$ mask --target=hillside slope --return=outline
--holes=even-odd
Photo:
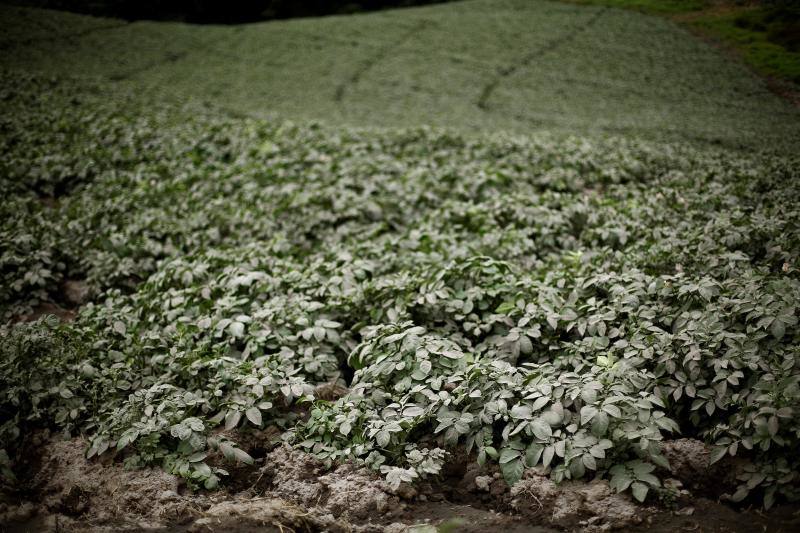
[[[475,0],[433,8],[227,27],[108,20],[45,11],[0,8],[0,348],[0,522],[22,530],[140,529],[241,531],[241,524],[315,531],[398,531],[413,523],[444,524],[467,508],[472,531],[586,530],[662,531],[728,529],[732,531],[797,530],[800,458],[800,155],[766,153],[765,148],[791,149],[798,138],[798,115],[747,73],[667,22],[631,13],[547,3]]]
[[[353,16],[287,20],[236,26],[195,26],[177,23],[121,21],[0,5],[3,27],[1,66],[50,73],[98,76],[162,95],[202,98],[237,112],[360,126],[444,126],[467,130],[547,131],[586,134],[632,134],[658,140],[696,140],[735,147],[774,146],[790,147],[800,139],[800,112],[770,93],[762,81],[668,21],[622,10],[527,0],[473,0],[458,3]]]

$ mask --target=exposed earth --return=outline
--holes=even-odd
[[[193,493],[176,477],[158,469],[128,470],[112,459],[85,460],[86,442],[40,433],[31,438],[26,480],[18,492],[4,494],[0,510],[0,522],[6,532],[43,531],[217,531],[236,532],[267,531],[398,532],[405,531],[506,531],[510,533],[570,531],[689,531],[708,532],[797,531],[800,526],[800,505],[783,505],[766,514],[752,509],[734,509],[716,498],[730,485],[735,464],[708,466],[708,448],[697,440],[681,439],[666,444],[673,468],[671,483],[680,488],[677,500],[645,506],[635,503],[628,495],[614,493],[605,481],[555,483],[531,470],[513,489],[508,487],[496,468],[483,468],[463,457],[455,459],[440,480],[391,490],[379,476],[362,467],[344,464],[330,470],[306,453],[276,442],[268,430],[250,440],[250,451],[257,459],[255,464],[235,471],[236,484],[221,492]]]

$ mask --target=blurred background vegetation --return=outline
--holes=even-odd
[[[649,14],[665,16],[724,47],[738,56],[760,74],[770,76],[783,85],[780,89],[800,104],[800,0],[564,0],[568,2],[637,10]],[[451,0],[9,0],[12,4],[54,9],[133,20],[145,19],[179,21],[193,23],[232,24],[266,20],[353,13],[400,7],[407,7],[446,2]]]
[[[567,0],[575,3],[616,7],[636,10],[651,14],[666,16],[725,47],[732,51],[758,72],[795,85],[800,84],[800,0]],[[789,88],[789,90],[797,91],[797,87]]]
[[[353,13],[397,7],[406,7],[438,3],[446,0],[233,0],[20,0],[12,3],[33,7],[40,7],[70,11],[87,14],[116,17],[130,20],[143,19],[180,21],[195,23],[210,23],[225,24],[249,22],[264,20]]]

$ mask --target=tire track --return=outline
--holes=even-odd
[[[397,49],[417,35],[427,27],[435,24],[431,21],[427,20],[421,20],[402,35],[398,40],[378,49],[376,53],[366,59],[353,73],[349,78],[337,85],[334,95],[335,102],[342,102],[348,88],[358,84],[365,74],[376,65],[386,59],[394,49]]]
[[[489,110],[489,100],[495,90],[503,80],[511,76],[520,70],[530,65],[534,60],[543,56],[555,50],[574,39],[581,33],[587,30],[596,23],[599,18],[607,11],[606,7],[595,12],[586,23],[576,27],[564,35],[551,40],[523,57],[519,62],[498,69],[495,77],[488,83],[483,88],[477,102],[477,106],[482,110]]]
[[[131,69],[126,72],[108,75],[108,79],[115,81],[121,81],[129,79],[144,72],[165,64],[174,63],[184,58],[188,55],[188,51],[180,51],[178,52],[168,52],[161,58],[136,67]]]

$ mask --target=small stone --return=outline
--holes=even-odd
[[[380,494],[375,500],[376,508],[379,513],[383,513],[387,509],[388,505],[387,498],[385,494]]]
[[[158,498],[162,501],[170,500],[173,499],[177,499],[179,496],[175,491],[171,490],[166,490],[162,492],[161,492]]]
[[[418,492],[414,487],[407,483],[401,483],[399,487],[395,490],[395,494],[401,498],[405,500],[411,500],[417,496]]]
[[[64,297],[68,303],[78,306],[84,304],[88,300],[89,292],[89,288],[86,282],[78,280],[66,280],[63,284],[62,290],[63,290]]]
[[[685,507],[685,508],[675,511],[675,515],[689,516],[693,515],[695,510],[693,507]]]
[[[401,533],[409,529],[406,524],[399,522],[394,522],[386,527],[384,530],[385,533]]]
[[[489,476],[477,476],[474,481],[476,486],[481,490],[489,492],[490,486],[493,478]]]

